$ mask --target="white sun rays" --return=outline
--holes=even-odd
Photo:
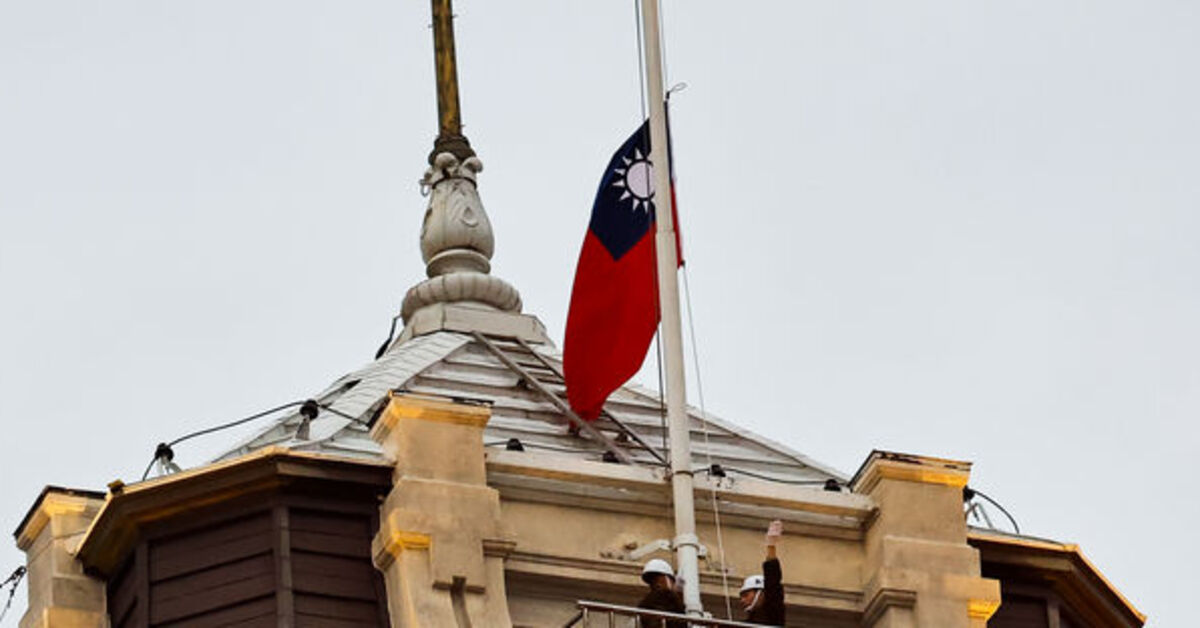
[[[648,213],[651,201],[654,195],[654,175],[653,166],[647,157],[642,154],[639,149],[635,148],[633,159],[622,157],[625,167],[615,169],[616,174],[620,176],[612,183],[614,187],[624,188],[619,200],[623,201],[632,198],[634,211],[640,210]]]

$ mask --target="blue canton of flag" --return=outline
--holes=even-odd
[[[653,227],[655,215],[653,166],[650,161],[651,148],[649,126],[647,121],[623,143],[614,154],[607,167],[600,183],[593,205],[589,227],[615,261],[619,260]]]

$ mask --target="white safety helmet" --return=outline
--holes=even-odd
[[[669,563],[665,560],[656,558],[649,561],[645,564],[642,573],[642,578],[645,583],[650,584],[656,575],[666,575],[674,580],[675,576],[673,569]]]
[[[739,593],[740,594],[750,590],[762,590],[764,587],[764,575],[754,575],[746,578],[745,579]]]

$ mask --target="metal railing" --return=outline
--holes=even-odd
[[[756,624],[725,620],[637,608],[586,600],[582,600],[577,603],[579,611],[563,628],[591,628],[597,626],[608,628],[658,628],[662,626],[675,626],[679,621],[692,628],[762,628]]]

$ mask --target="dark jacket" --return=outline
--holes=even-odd
[[[661,589],[652,589],[638,604],[638,608],[683,614],[687,611],[679,594],[671,590]],[[665,625],[666,628],[686,628],[687,622],[683,620],[676,620],[654,619],[647,618],[642,620],[640,625],[649,628],[658,628]]]
[[[760,603],[751,611],[747,614],[745,622],[763,625],[780,626],[785,625],[785,610],[781,568],[778,559],[772,558],[763,562],[764,587]]]

